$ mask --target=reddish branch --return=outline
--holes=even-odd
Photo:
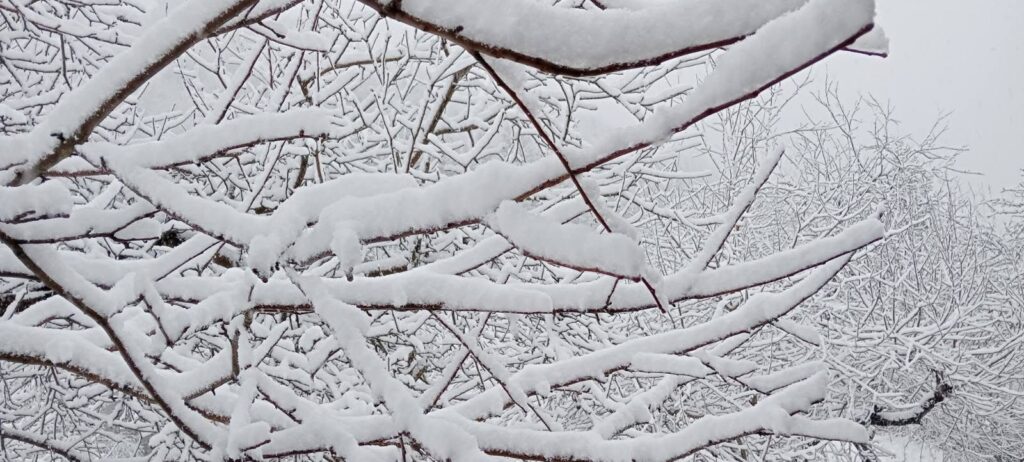
[[[520,63],[545,72],[574,77],[596,76],[631,69],[657,65],[669,60],[692,54],[724,47],[741,41],[749,35],[738,35],[720,40],[687,46],[648,58],[593,67],[575,67],[559,63],[537,56],[530,55],[513,49],[497,46],[473,39],[462,33],[463,27],[447,28],[411,14],[402,9],[400,0],[378,2],[374,0],[357,0],[384,17],[390,18],[427,32],[447,39],[476,54],[483,54]],[[846,50],[853,42],[842,44],[838,49]],[[594,2],[601,10],[606,9],[600,2]],[[858,50],[848,50],[866,54],[874,54]]]
[[[482,66],[492,77],[495,81],[509,96],[526,116],[534,128],[562,164],[569,178],[585,203],[605,231],[609,233],[614,232],[594,202],[595,198],[590,198],[565,155],[544,128],[533,112],[525,103],[519,95],[495,70],[477,51],[470,52]],[[639,279],[651,294],[656,306],[664,313],[668,314],[667,307],[663,306],[661,299],[657,294],[653,285],[648,278],[641,276]]]

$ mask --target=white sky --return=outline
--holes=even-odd
[[[824,65],[831,78],[839,84],[842,92],[854,96],[859,92],[866,92],[892,104],[904,130],[915,135],[924,135],[941,114],[950,113],[945,144],[971,148],[960,158],[960,167],[984,174],[971,183],[990,186],[995,190],[1013,185],[1024,179],[1020,171],[1024,166],[1024,38],[1024,0],[879,0],[879,21],[890,39],[890,57],[880,59],[840,53],[829,58]]]

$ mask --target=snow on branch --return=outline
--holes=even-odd
[[[953,393],[954,389],[939,372],[935,372],[936,382],[934,391],[929,395],[919,402],[899,410],[884,410],[877,406],[868,416],[867,423],[876,426],[900,426],[921,424],[926,415],[933,410],[936,406],[944,401]]]
[[[210,31],[254,4],[255,0],[191,1],[174,9],[170,16],[151,27],[132,45],[81,86],[64,96],[48,117],[28,134],[14,137],[0,138],[0,148],[15,155],[7,161],[6,167],[16,166],[15,170],[4,175],[3,182],[15,185],[26,184],[71,154],[72,148],[86,140],[94,128],[122,101],[151,78],[161,69],[208,35]]]
[[[529,0],[259,0],[103,3],[49,0],[16,6],[2,45],[1,103],[0,181],[0,393],[0,436],[10,457],[135,460],[500,460],[585,461],[676,460],[701,451],[731,453],[744,444],[774,444],[769,434],[866,444],[865,429],[818,404],[829,398],[830,378],[815,350],[787,342],[818,338],[795,320],[801,304],[832,294],[831,283],[863,250],[886,236],[879,216],[859,211],[787,243],[763,230],[776,205],[757,198],[785,183],[770,179],[785,160],[779,142],[757,148],[772,154],[741,168],[686,165],[707,120],[839,50],[880,50],[872,36],[875,4],[869,0],[614,2],[573,7]],[[637,120],[600,133],[588,132],[586,118],[618,104],[629,106]]]
[[[772,20],[804,6],[804,0],[765,2],[744,0],[673,2],[655,2],[638,9],[592,11],[564,8],[527,0],[502,1],[498,0],[473,1],[461,0],[367,0],[363,2],[383,15],[450,39],[467,48],[495,57],[512,60],[549,72],[568,75],[594,75],[656,64],[678,57],[732,44],[753,33]],[[852,2],[871,19],[874,4],[870,2]],[[729,17],[729,21],[703,21],[710,17]]]
[[[627,236],[619,234],[599,234],[585,225],[561,224],[530,213],[514,202],[504,202],[486,222],[493,229],[516,247],[532,257],[585,271],[592,271],[633,280],[640,279],[645,265],[645,257],[640,247]]]

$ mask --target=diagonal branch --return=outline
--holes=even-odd
[[[525,115],[539,135],[556,156],[564,168],[570,180],[587,206],[606,232],[613,233],[614,231],[595,203],[600,198],[591,198],[578,177],[567,158],[519,94],[482,55],[475,51],[471,53],[497,83],[513,100]],[[644,275],[638,278],[650,293],[658,309],[664,313],[668,313],[667,308],[664,304],[662,299],[656,292],[654,285],[648,276]]]

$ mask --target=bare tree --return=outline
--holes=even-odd
[[[751,247],[744,221],[784,154],[779,142],[747,154],[748,168],[726,177],[732,188],[685,199],[702,207],[688,211],[662,201],[705,175],[677,162],[699,132],[698,123],[752,97],[837,51],[880,53],[871,0],[538,3],[531,0],[436,0],[370,1],[221,0],[105,2],[4,0],[0,5],[0,106],[4,135],[0,140],[0,282],[4,302],[0,330],[0,437],[6,457],[239,460],[295,457],[316,460],[676,460],[751,436],[763,454],[784,438],[867,443],[869,434],[856,421],[828,416],[829,375],[811,356],[773,355],[764,334],[805,337],[805,329],[782,319],[829,284],[858,251],[884,237],[881,212],[873,210],[786,248]],[[594,134],[590,122],[626,109],[627,126]],[[712,317],[689,311],[692,301],[710,299],[729,306]]]
[[[1022,451],[1020,398],[1024,385],[1017,371],[1023,358],[1019,258],[1012,220],[1002,226],[981,209],[986,200],[965,190],[953,162],[962,150],[942,145],[942,120],[919,141],[901,132],[893,109],[867,97],[846,103],[835,86],[827,83],[812,105],[786,109],[809,83],[797,82],[795,88],[777,86],[756,99],[720,113],[705,131],[705,145],[697,153],[720,170],[719,181],[681,190],[682,198],[704,189],[719,197],[732,189],[728,179],[750,169],[749,155],[784,135],[794,141],[772,182],[763,187],[759,199],[732,240],[743,244],[725,251],[742,252],[744,258],[781,251],[833,232],[872,213],[877,204],[885,203],[886,236],[860,254],[801,310],[780,321],[813,326],[818,331],[779,339],[767,334],[760,340],[776,359],[818,357],[834,372],[827,415],[843,416],[863,422],[878,433],[904,435],[943,451],[947,460],[1011,460]],[[862,455],[834,445],[823,447],[832,459],[872,457],[886,450],[864,446]],[[806,123],[797,125],[782,115],[797,109],[810,116]],[[713,313],[721,308],[712,303],[698,302],[687,311]],[[1011,198],[994,201],[995,205],[1011,206]],[[742,291],[731,296],[742,301]]]

